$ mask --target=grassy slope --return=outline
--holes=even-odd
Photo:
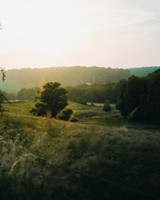
[[[79,120],[79,122],[90,124],[97,124],[105,126],[122,126],[124,123],[124,121],[119,112],[120,111],[115,110],[115,106],[113,104],[112,109],[114,109],[110,112],[106,112],[102,111],[103,105],[104,104],[94,104],[97,106],[83,105],[79,104],[70,102],[69,108],[73,109],[75,117]]]
[[[35,104],[32,102],[24,102],[26,103],[4,104],[4,107],[9,110],[0,120],[0,145],[1,153],[0,158],[1,162],[0,171],[9,173],[9,178],[1,181],[0,194],[3,199],[41,199],[79,199],[149,199],[159,199],[160,175],[159,166],[160,168],[160,135],[159,130],[151,128],[145,131],[146,126],[142,125],[144,130],[138,129],[133,125],[127,124],[124,125],[123,119],[119,115],[118,111],[114,111],[107,113],[102,112],[100,107],[85,106],[74,103],[68,105],[75,111],[75,116],[79,119],[79,123],[74,123],[39,117],[30,116],[28,110]],[[18,189],[18,185],[22,186]]]

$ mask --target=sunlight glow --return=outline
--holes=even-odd
[[[1,65],[8,67],[40,67],[70,65],[96,65],[116,67],[126,67],[152,65],[158,65],[160,60],[158,54],[155,54],[155,50],[159,52],[159,39],[160,25],[158,7],[160,7],[160,3],[154,4],[155,0],[147,0],[143,3],[139,4],[139,0],[135,0],[133,4],[125,0],[113,0],[112,3],[108,0],[93,1],[89,0],[84,1],[62,0],[45,0],[23,1],[17,0],[13,2],[7,0],[0,2],[0,21],[3,25],[3,28],[0,32],[0,55]]]

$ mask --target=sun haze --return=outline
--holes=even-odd
[[[7,0],[0,1],[0,22],[2,25],[2,30],[0,30],[0,65],[10,68],[31,67],[67,66],[79,65],[88,66],[97,65],[95,66],[118,67],[134,67],[160,65],[159,49],[160,43],[160,2],[157,0],[111,0],[83,0],[79,1],[71,0],[31,0],[25,1],[17,0],[13,1]]]

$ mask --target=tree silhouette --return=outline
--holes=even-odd
[[[141,78],[135,76],[131,76],[128,80],[128,81],[124,86],[121,91],[118,102],[117,103],[117,107],[121,112],[122,115],[127,118],[132,120],[145,122],[149,123],[160,124],[160,70],[158,70],[154,72],[145,77],[141,77]]]
[[[43,86],[43,90],[44,89],[41,93],[40,98],[40,100],[37,104],[36,102],[35,108],[34,108],[30,111],[33,115],[42,116],[50,115],[52,117],[56,117],[57,114],[68,105],[67,100],[66,94],[66,90],[64,88],[60,87],[60,83],[56,82],[55,83],[51,82],[48,83]]]

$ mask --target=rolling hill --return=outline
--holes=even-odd
[[[154,71],[160,67],[148,67],[138,68],[124,69],[120,69],[116,68],[116,69],[100,67],[84,67],[77,66],[73,67],[61,67],[41,68],[37,68],[33,69],[29,68],[21,69],[17,69],[7,70],[6,73],[6,78],[5,83],[1,81],[0,85],[0,89],[7,92],[16,92],[22,88],[26,88],[39,87],[43,85],[47,82],[53,81],[54,82],[56,81],[61,83],[63,87],[70,86],[74,86],[79,85],[85,83],[102,83],[112,81],[112,82],[116,82],[123,79],[127,79],[132,75],[140,76],[144,76]]]

